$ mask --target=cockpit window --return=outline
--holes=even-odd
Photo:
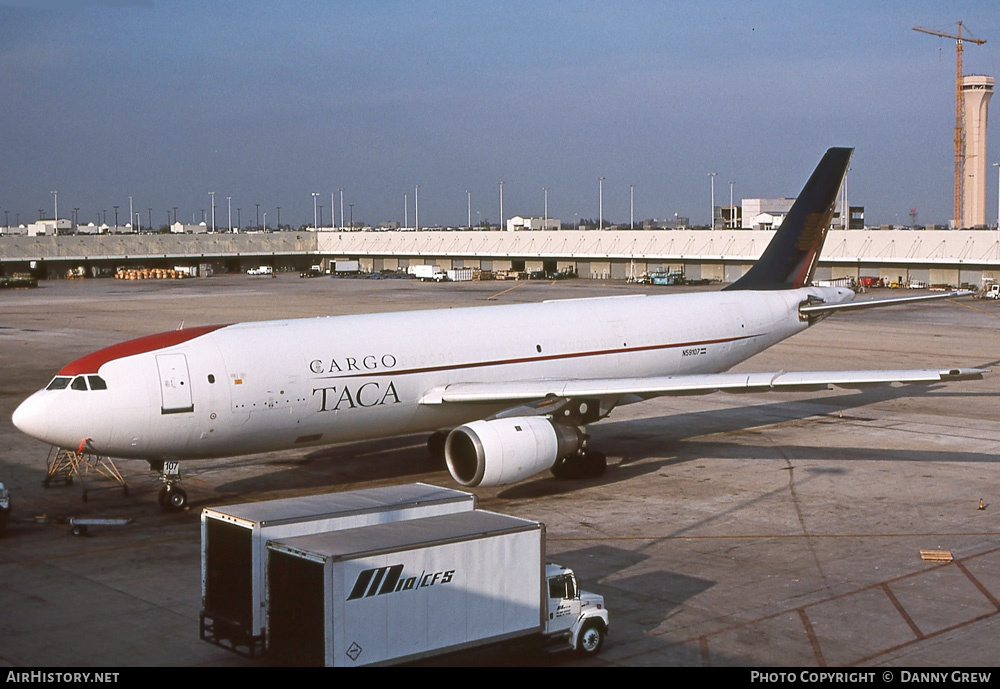
[[[89,375],[88,379],[91,390],[107,390],[107,385],[103,378],[97,375]]]
[[[74,378],[70,386],[74,390],[79,390],[84,391],[88,390],[86,379],[84,376],[78,376]]]
[[[46,388],[46,390],[56,390],[65,389],[69,384],[72,379],[70,377],[62,376],[56,376],[50,383]]]

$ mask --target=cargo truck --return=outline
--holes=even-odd
[[[448,279],[447,274],[443,272],[441,268],[437,265],[416,265],[410,267],[411,274],[423,281],[432,280],[437,282],[441,282]]]
[[[253,657],[265,649],[265,583],[266,545],[269,540],[421,517],[474,510],[478,504],[475,494],[419,483],[406,485],[239,504],[204,509],[201,516],[202,546],[202,608],[200,616],[200,635],[202,639]]]
[[[545,561],[545,527],[541,523],[479,510],[270,541],[268,545],[267,585],[268,589],[267,648],[273,664],[348,667],[392,664],[522,637],[533,637],[539,642],[591,656],[599,651],[608,632],[608,614],[601,595],[580,591],[573,571]]]

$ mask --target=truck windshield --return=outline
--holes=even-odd
[[[549,580],[549,597],[556,599],[572,599],[576,597],[576,585],[575,578],[571,575],[560,575]]]

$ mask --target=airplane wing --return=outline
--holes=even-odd
[[[633,402],[654,397],[706,394],[721,391],[733,393],[782,392],[838,388],[857,389],[895,384],[923,384],[980,379],[989,369],[967,368],[963,369],[871,370],[838,371],[699,374],[642,378],[580,379],[561,379],[450,384],[429,389],[420,399],[421,404],[526,402],[552,398],[634,398]]]

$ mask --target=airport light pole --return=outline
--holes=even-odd
[[[129,222],[130,226],[134,221],[133,204],[133,197],[129,195],[130,206],[129,215],[130,219]]]
[[[280,230],[280,212],[281,208],[279,205],[277,208],[276,206],[277,212],[277,217],[276,228],[279,232]]]
[[[260,206],[259,202],[255,203],[256,209],[256,219],[255,230],[259,230],[260,228],[260,219],[259,206]]]
[[[734,196],[733,192],[734,182],[730,181],[730,220],[729,224],[730,228],[735,229],[735,223],[734,200]]]
[[[265,211],[263,218],[263,229],[266,233],[267,228],[266,221],[267,214]]]
[[[503,201],[503,190],[504,182],[500,180],[499,185],[499,196],[500,230],[503,231],[505,226],[504,220]]]
[[[471,191],[466,189],[467,199],[467,226],[471,231]]]
[[[238,207],[237,210],[238,214],[237,227],[237,233],[241,228],[241,207]]]
[[[547,221],[548,217],[548,211],[547,194],[548,190],[547,187],[543,187],[544,203],[543,228],[542,226],[543,231],[548,229],[548,225]]]
[[[118,229],[118,210],[119,206],[115,205],[116,206],[113,206],[115,213],[115,230],[117,233]]]
[[[148,215],[148,227],[150,232],[152,232],[153,231],[151,218],[151,207],[147,207]]]
[[[634,184],[630,184],[630,229],[634,229],[634,190],[635,186]]]
[[[343,212],[344,202],[343,198],[344,188],[338,188],[339,193],[340,197],[340,226],[343,227],[344,223],[344,217]],[[331,217],[331,223],[334,221]]]
[[[604,177],[598,177],[599,185],[599,230],[603,230],[603,185]]]
[[[418,195],[419,185],[414,185],[415,199],[415,230],[419,232],[419,197]]]
[[[212,233],[215,233],[215,203],[214,198],[215,194],[214,190],[209,192],[211,199],[211,213],[212,229]]]
[[[404,191],[404,222],[403,226],[404,228],[408,227],[408,193]]]
[[[848,182],[848,174],[850,170],[850,166],[845,172],[842,188],[843,195],[842,206],[842,227],[845,231],[849,229],[849,215],[848,194],[848,190],[847,186]]]
[[[318,218],[317,201],[318,193],[314,192],[313,191],[312,196],[314,200],[314,230],[318,230]]]
[[[331,203],[330,207],[331,209],[331,229],[336,220],[336,209],[334,193],[335,192],[331,191]]]
[[[715,229],[714,220],[714,207],[715,203],[714,198],[714,180],[717,175],[714,171],[708,174],[711,180],[711,202],[710,225],[709,223],[710,229]]]
[[[54,197],[54,218],[55,224],[54,233],[58,235],[58,191],[53,190],[55,191],[51,191]]]
[[[228,229],[231,234],[232,232],[231,206],[231,196],[227,196],[228,216]]]
[[[998,168],[998,218],[997,223],[998,235],[998,239],[1000,239],[1000,163],[994,163],[993,166]]]

